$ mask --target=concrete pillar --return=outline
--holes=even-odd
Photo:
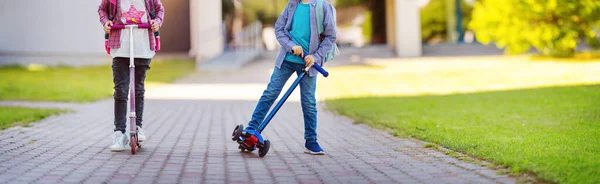
[[[222,5],[221,1],[204,1],[190,0],[190,10],[191,18],[190,16],[191,38],[191,46],[190,55],[196,58],[197,62],[215,57],[221,54],[224,49],[224,43],[222,19]]]
[[[421,29],[419,8],[417,0],[395,0],[396,30],[396,52],[399,57],[418,57],[422,55]]]

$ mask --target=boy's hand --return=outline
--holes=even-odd
[[[159,28],[158,22],[157,22],[153,20],[150,21],[152,31],[154,32],[158,32]]]
[[[311,55],[309,55],[305,57],[304,60],[307,67],[312,67],[314,65],[315,61],[314,57]]]
[[[104,25],[104,30],[106,34],[110,34],[111,32],[111,26],[113,26],[113,22],[111,21],[107,21]]]
[[[295,45],[297,46],[293,46],[292,49],[293,54],[297,56],[301,56],[301,58],[303,54],[304,56],[304,52],[301,46]]]

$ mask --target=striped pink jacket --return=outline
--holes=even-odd
[[[101,23],[103,27],[105,23],[109,21],[108,14],[108,10],[109,4],[111,0],[102,0],[102,1],[98,9],[99,18]],[[113,30],[109,36],[108,47],[115,49],[120,48],[121,30]],[[164,15],[164,8],[160,0],[147,0],[149,1],[153,1],[155,8],[156,15],[154,20],[161,26],[162,26]],[[152,31],[149,31],[150,48],[153,52],[156,47],[155,37]],[[121,20],[121,15],[120,11],[118,11],[113,20],[113,24],[125,24]],[[116,9],[117,10],[120,10],[120,3],[115,3],[117,4]],[[148,20],[151,20],[149,13],[146,13]]]

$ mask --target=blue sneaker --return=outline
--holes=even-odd
[[[316,140],[306,140],[305,145],[305,153],[313,155],[324,155],[325,153],[322,148],[321,148]]]
[[[250,134],[254,134],[256,133],[256,129],[255,131],[254,128],[247,127],[242,131],[242,135],[246,134],[246,133]]]

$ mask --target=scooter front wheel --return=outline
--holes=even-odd
[[[242,137],[242,132],[244,127],[243,124],[238,124],[240,125],[237,125],[232,134],[232,141],[237,141],[240,137],[241,135]]]

